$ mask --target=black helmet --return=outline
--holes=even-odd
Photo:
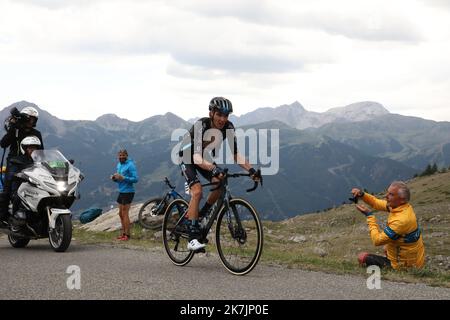
[[[214,97],[210,102],[209,106],[209,110],[212,111],[215,109],[226,115],[228,115],[233,112],[232,102],[225,98],[221,97]]]

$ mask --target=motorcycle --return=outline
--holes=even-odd
[[[72,225],[70,208],[75,200],[79,198],[79,185],[84,177],[80,170],[73,165],[73,160],[69,161],[57,150],[36,150],[32,153],[33,165],[24,169],[14,176],[23,181],[17,191],[17,195],[20,200],[19,210],[23,211],[25,219],[18,219],[13,216],[11,207],[9,217],[0,230],[8,234],[8,240],[15,249],[24,247],[33,239],[49,238],[50,246],[57,252],[65,252],[69,246],[72,238]]]

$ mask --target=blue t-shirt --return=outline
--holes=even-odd
[[[124,180],[120,181],[116,181],[114,182],[118,183],[120,193],[131,193],[135,192],[135,190],[133,184],[138,182],[138,176],[135,164],[134,163],[131,159],[127,159],[124,163],[119,162],[117,165],[117,173],[118,173],[124,177]]]

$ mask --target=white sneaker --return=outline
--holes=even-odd
[[[191,251],[196,251],[201,249],[205,247],[206,245],[201,243],[196,239],[190,240],[187,246],[187,249]]]

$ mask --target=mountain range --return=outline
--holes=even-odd
[[[250,198],[265,219],[278,220],[309,212],[321,210],[340,204],[348,198],[350,188],[356,186],[363,187],[371,191],[381,191],[393,180],[410,178],[430,162],[448,166],[450,162],[450,123],[432,121],[392,114],[379,103],[371,102],[362,102],[339,108],[334,108],[322,113],[310,112],[296,102],[275,108],[265,108],[231,119],[236,127],[263,129],[279,129],[280,143],[280,166],[278,174],[264,177],[264,187],[248,195],[244,190],[252,185],[251,181],[241,179],[232,183],[232,193]],[[136,187],[136,202],[161,194],[164,190],[162,179],[167,175],[182,191],[184,182],[178,167],[171,162],[170,154],[177,141],[171,141],[171,133],[178,128],[188,129],[192,124],[171,113],[151,117],[136,123],[107,113],[93,121],[61,120],[32,103],[21,101],[0,111],[0,118],[5,119],[13,106],[20,110],[27,105],[39,109],[40,115],[37,127],[42,133],[46,148],[59,148],[67,158],[73,158],[86,177],[81,186],[82,196],[74,208],[79,211],[93,206],[107,208],[115,204],[117,186],[108,179],[114,171],[117,161],[116,154],[119,149],[126,148],[138,167],[140,180]],[[239,171],[239,167],[231,166],[232,171]]]
[[[379,116],[389,114],[389,111],[380,104],[376,102],[360,102],[341,107],[332,108],[323,113],[308,111],[297,101],[289,105],[284,105],[274,108],[260,108],[254,111],[238,116],[231,115],[230,119],[235,125],[239,126],[250,125],[268,121],[269,119],[274,120],[278,120],[296,129],[317,128],[330,123],[348,123],[369,120]]]

